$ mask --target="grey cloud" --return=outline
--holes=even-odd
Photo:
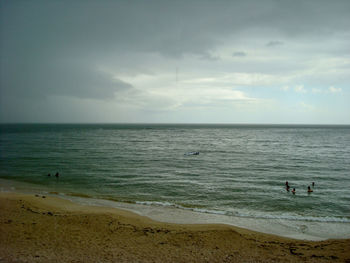
[[[240,51],[239,52],[235,52],[231,55],[234,57],[243,57],[247,56],[247,53]]]
[[[225,38],[254,28],[263,35],[268,30],[294,36],[332,34],[336,31],[346,32],[350,25],[350,21],[346,18],[350,10],[350,1],[276,1],[272,0],[260,1],[234,1],[230,2],[222,1],[143,1],[137,2],[119,1],[43,1],[37,1],[19,2],[15,1],[4,4],[1,21],[3,34],[7,36],[2,42],[4,48],[22,53],[23,45],[30,51],[49,54],[58,50],[74,54],[94,51],[98,54],[117,51],[122,52],[126,50],[136,52],[158,52],[164,55],[179,57],[187,53],[200,54],[207,53],[221,42]]]
[[[50,95],[59,95],[76,97],[80,98],[107,99],[113,98],[117,92],[127,89],[133,89],[131,85],[106,73],[84,66],[84,63],[76,63],[72,66],[69,62],[64,63],[55,61],[40,60],[40,64],[33,64],[24,62],[20,63],[8,63],[1,72],[1,85],[7,88],[3,95],[8,96],[20,97],[43,98]]]
[[[222,1],[196,0],[163,1],[159,0],[139,1],[117,0],[77,0],[73,1],[35,0],[28,1],[0,1],[0,96],[28,98],[33,101],[52,95],[105,100],[111,98],[124,95],[123,91],[128,90],[133,96],[137,96],[131,84],[125,82],[97,69],[100,65],[108,67],[111,71],[134,77],[140,72],[157,75],[160,71],[182,66],[185,70],[204,71],[200,66],[205,64],[204,72],[223,71],[267,72],[271,73],[292,71],[296,68],[300,68],[299,61],[289,61],[282,63],[269,59],[252,62],[248,59],[236,59],[234,64],[226,65],[224,54],[221,58],[214,52],[221,45],[229,44],[239,51],[232,54],[233,57],[248,55],[239,49],[250,51],[251,43],[265,43],[271,39],[267,46],[271,47],[283,44],[279,39],[289,43],[289,38],[298,43],[312,39],[314,43],[321,43],[318,39],[345,39],[344,44],[332,46],[342,56],[348,54],[348,36],[350,25],[350,0],[297,0],[293,1],[259,0]],[[235,47],[235,43],[248,43],[247,50],[244,45]],[[330,50],[328,46],[321,52],[329,54]],[[184,66],[180,64],[188,59],[192,61]],[[248,36],[250,42],[243,38]],[[201,63],[195,60],[206,60]],[[152,59],[162,57],[158,61]],[[140,90],[144,87],[136,87]],[[215,64],[215,68],[210,65]]]
[[[284,45],[284,43],[280,41],[270,41],[267,43],[266,44],[267,47],[272,47]]]
[[[208,53],[206,53],[202,55],[201,54],[200,59],[205,60],[212,61],[216,61],[220,60],[220,57],[218,56],[214,56]]]

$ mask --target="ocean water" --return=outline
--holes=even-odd
[[[350,236],[350,126],[254,125],[221,125],[111,124],[86,125],[60,124],[1,124],[0,129],[0,178],[16,182],[15,188],[20,188],[20,183],[27,183],[25,187],[48,193],[57,193],[81,202],[113,205],[130,209],[158,220],[186,223],[199,222],[228,223],[285,236],[322,238]],[[285,189],[286,180],[296,191],[295,195]],[[314,181],[313,193],[307,194],[307,187]],[[186,154],[198,151],[199,155]],[[54,176],[55,172],[60,174],[59,179]],[[2,189],[7,188],[2,180]]]

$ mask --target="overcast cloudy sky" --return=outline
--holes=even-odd
[[[180,1],[56,0],[2,0],[1,4],[0,25],[1,84],[0,91],[0,122],[129,122],[232,123],[291,123],[350,124],[350,0],[282,0]]]

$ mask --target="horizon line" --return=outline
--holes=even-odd
[[[197,122],[199,123],[193,122],[194,123],[186,122],[129,122],[0,122],[0,125],[10,125],[23,124],[44,125],[42,124],[52,125],[56,124],[57,125],[252,125],[261,126],[265,125],[278,126],[276,125],[283,126],[290,126],[292,125],[297,126],[301,126],[305,125],[310,126],[350,126],[350,124],[328,123],[221,123],[207,122],[209,123],[201,122]]]

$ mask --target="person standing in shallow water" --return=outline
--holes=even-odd
[[[293,195],[297,192],[296,191],[294,187],[292,191]]]
[[[57,179],[59,177],[59,173],[57,171],[55,175],[56,177]]]
[[[313,191],[310,187],[309,185],[308,188],[308,193],[314,192]]]

